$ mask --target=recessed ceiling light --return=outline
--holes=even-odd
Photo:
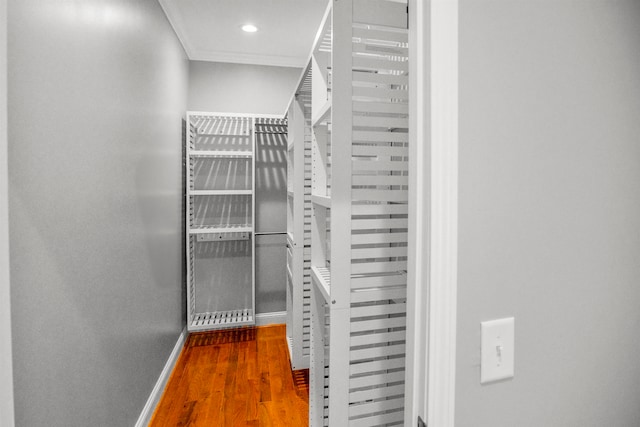
[[[241,27],[241,28],[243,31],[251,33],[255,32],[259,29],[257,27],[251,24],[246,24]]]

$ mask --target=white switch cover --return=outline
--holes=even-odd
[[[481,322],[481,384],[485,384],[491,382],[510,378],[514,376],[514,317],[483,322]]]

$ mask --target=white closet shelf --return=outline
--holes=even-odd
[[[233,310],[215,312],[195,313],[191,316],[190,322],[191,330],[196,330],[200,329],[204,330],[211,329],[211,327],[219,328],[230,327],[235,327],[254,324],[254,314],[252,309],[241,309],[237,310]]]
[[[213,196],[234,195],[252,195],[254,191],[250,190],[190,190],[189,195],[194,196]]]
[[[253,154],[251,151],[227,150],[228,151],[212,150],[194,150],[190,152],[190,157],[202,157],[225,158],[251,158]]]
[[[230,137],[238,137],[247,138],[252,137],[250,133],[243,134],[223,133],[204,133],[196,132],[196,136],[209,136]]]
[[[292,337],[288,336],[286,337],[288,349],[289,351],[289,355],[292,355],[293,353],[293,341]]]
[[[312,119],[312,126],[319,126],[317,125],[324,123],[330,116],[332,103],[330,99],[325,102],[325,103],[320,109],[316,115]]]
[[[316,286],[323,296],[326,302],[329,303],[330,299],[331,275],[329,268],[312,266],[311,269],[312,281]]]
[[[189,234],[197,234],[220,233],[248,233],[253,232],[253,227],[249,225],[245,224],[240,224],[236,225],[212,226],[200,226],[190,227]]]
[[[327,196],[316,195],[312,195],[311,198],[312,203],[327,208],[331,208],[331,198]]]

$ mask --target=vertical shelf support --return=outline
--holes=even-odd
[[[293,370],[309,368],[310,348],[311,279],[310,275],[311,191],[310,161],[311,129],[311,67],[307,67],[303,73],[297,90],[288,109],[289,132],[288,165],[288,195],[287,200],[288,208],[287,227],[288,231],[287,286],[287,334],[289,345],[291,365]]]
[[[395,426],[404,424],[407,282],[409,160],[408,55],[407,3],[394,0],[333,0],[309,59],[312,72],[312,183],[311,260],[312,290],[310,383],[311,393],[322,393],[310,400],[310,426]]]
[[[349,1],[334,1],[332,15],[331,83],[331,201],[330,224],[332,237],[330,259],[331,281],[330,310],[331,322],[330,337],[331,348],[329,386],[329,425],[345,425],[345,421],[349,419],[350,338],[351,272],[351,229],[352,133],[352,19],[353,4]]]

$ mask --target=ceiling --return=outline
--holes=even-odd
[[[169,20],[191,60],[242,63],[278,66],[303,67],[306,63],[319,26],[329,0],[159,0]],[[246,33],[239,28],[246,23],[250,23],[258,27],[258,33]]]

